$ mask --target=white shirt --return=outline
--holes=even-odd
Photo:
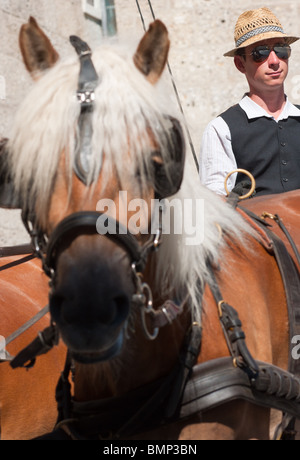
[[[232,150],[231,135],[229,128],[226,122],[219,116],[208,124],[203,134],[199,160],[199,173],[201,182],[216,193],[224,195],[226,194],[224,183],[226,177],[229,173],[237,168],[236,160]],[[248,97],[245,95],[238,105],[246,112],[248,119],[263,117],[273,118],[276,122],[286,119],[290,116],[295,116],[300,117],[300,110],[296,107],[286,98],[286,103],[278,119],[276,119]],[[235,185],[237,174],[236,172],[229,177],[227,184],[228,191],[231,191]]]

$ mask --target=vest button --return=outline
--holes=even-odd
[[[281,142],[281,146],[284,147],[286,146],[286,143],[285,142]]]
[[[282,160],[281,164],[282,162],[282,165],[287,165],[287,161],[286,160]]]
[[[288,179],[287,178],[283,178],[284,183],[285,182],[288,182]]]

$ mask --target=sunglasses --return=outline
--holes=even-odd
[[[269,56],[272,51],[274,51],[277,57],[282,60],[288,60],[291,55],[291,49],[289,45],[285,44],[277,44],[273,46],[270,46],[272,47],[266,45],[258,46],[252,50],[253,51],[249,54],[251,55],[254,62],[259,63],[260,63],[266,60]]]

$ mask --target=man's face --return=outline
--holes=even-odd
[[[267,58],[262,62],[255,62],[251,54],[254,49],[259,46],[267,46],[271,48],[276,45],[281,45],[285,44],[284,39],[275,38],[258,42],[245,48],[245,56],[235,56],[235,64],[239,71],[245,74],[251,90],[256,92],[271,91],[283,85],[288,73],[288,59],[280,59],[276,54],[274,50],[272,50]]]

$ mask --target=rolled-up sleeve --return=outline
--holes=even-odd
[[[232,149],[230,129],[222,117],[218,117],[209,123],[204,132],[201,145],[199,160],[199,172],[201,183],[213,191],[222,195],[226,195],[224,184],[226,176],[235,169],[237,168],[236,161]],[[235,184],[237,174],[235,173],[228,179],[227,186],[229,191],[231,191]]]

